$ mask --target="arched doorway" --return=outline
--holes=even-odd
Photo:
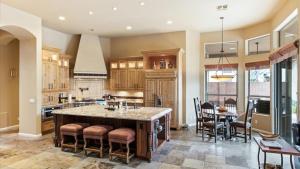
[[[10,25],[0,27],[0,31],[1,30],[8,32],[16,38],[19,42],[19,71],[17,72],[19,84],[19,96],[18,101],[11,101],[18,104],[19,108],[19,134],[25,136],[40,136],[41,131],[41,112],[40,114],[41,106],[41,58],[40,53],[41,47],[37,42],[37,38],[29,31],[21,27],[11,25]]]
[[[11,34],[5,31],[0,30],[0,124],[1,132],[7,132],[5,131],[14,132],[18,132],[19,118],[19,75],[18,77],[19,71],[19,41]]]

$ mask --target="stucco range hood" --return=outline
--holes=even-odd
[[[107,78],[107,71],[101,46],[99,37],[94,35],[92,35],[82,34],[80,40],[77,56],[74,69],[74,78],[93,78],[91,79]]]

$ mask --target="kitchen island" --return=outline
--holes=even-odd
[[[60,136],[60,126],[71,123],[89,123],[89,125],[93,125],[102,124],[112,125],[114,128],[127,127],[134,129],[136,132],[136,141],[134,146],[135,152],[136,157],[147,160],[151,161],[153,152],[166,141],[169,141],[170,137],[170,125],[171,113],[172,109],[168,108],[145,107],[141,107],[137,109],[117,109],[113,111],[105,109],[105,106],[97,105],[91,105],[87,106],[57,110],[53,112],[54,117],[55,129],[54,143],[56,147],[60,146],[61,139]]]

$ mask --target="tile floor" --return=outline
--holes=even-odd
[[[10,133],[0,134],[0,169],[7,169],[87,169],[130,169],[134,168],[139,169],[257,169],[257,147],[254,141],[245,144],[241,138],[233,141],[223,141],[219,140],[217,144],[213,144],[213,138],[210,142],[207,138],[203,143],[201,135],[196,136],[194,129],[184,129],[186,130],[174,131],[171,132],[172,139],[157,151],[154,156],[153,162],[149,163],[138,159],[133,159],[129,165],[124,164],[119,161],[109,161],[107,157],[100,159],[93,154],[88,157],[85,157],[83,152],[75,154],[70,152],[62,152],[59,148],[55,148],[52,143],[51,134],[44,136],[38,140],[30,140],[18,137],[16,133]],[[280,164],[280,156],[272,155],[268,155],[267,161],[269,162]],[[284,161],[285,168],[290,168],[289,163],[289,158],[285,156]]]

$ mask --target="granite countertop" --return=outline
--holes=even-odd
[[[128,103],[132,103],[143,104],[144,103],[143,99],[128,99],[122,98],[119,98],[115,99],[107,100],[107,102],[122,102],[126,101]]]
[[[56,110],[52,112],[53,114],[70,115],[80,116],[99,117],[105,118],[124,119],[133,120],[150,121],[154,120],[163,116],[166,114],[171,112],[173,110],[170,108],[146,107],[142,107],[137,109],[126,109],[128,110],[122,109],[117,109],[114,111],[110,111],[104,108],[107,106],[97,105],[89,105],[91,106],[87,106],[72,108],[63,109],[59,110]]]

